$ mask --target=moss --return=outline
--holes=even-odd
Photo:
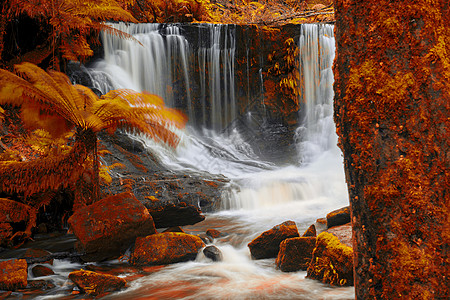
[[[353,249],[341,243],[337,237],[332,234],[327,232],[324,232],[318,235],[316,245],[310,265],[307,272],[307,277],[320,280],[321,281],[333,285],[342,286],[353,285],[353,263],[352,265]]]

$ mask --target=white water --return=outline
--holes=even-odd
[[[213,242],[223,253],[224,261],[215,264],[200,254],[196,261],[168,266],[162,270],[134,281],[127,290],[108,297],[120,299],[142,299],[150,297],[156,299],[354,299],[353,288],[332,288],[305,278],[305,272],[283,273],[275,269],[274,259],[254,261],[250,257],[246,244],[262,232],[286,220],[295,220],[301,233],[319,217],[323,217],[330,211],[348,204],[341,153],[336,145],[337,141],[332,115],[333,92],[332,88],[333,78],[331,67],[334,56],[333,26],[328,25],[302,25],[299,43],[301,58],[300,67],[304,82],[303,93],[306,106],[304,120],[297,131],[298,164],[281,167],[258,159],[251,147],[236,129],[225,134],[214,130],[194,130],[189,128],[180,133],[181,141],[177,149],[173,150],[149,140],[145,140],[146,144],[169,169],[187,172],[222,174],[233,180],[229,190],[223,193],[223,211],[207,215],[206,221],[185,228],[186,232],[200,233],[209,228],[215,228],[229,235]],[[190,63],[185,60],[190,52],[185,40],[173,26],[174,37],[164,40],[152,25],[142,25],[143,29],[133,27],[131,33],[145,45],[144,49],[132,41],[119,42],[106,37],[105,60],[97,64],[94,73],[109,78],[109,83],[100,82],[97,86],[123,87],[154,92],[168,99],[168,104],[173,104],[171,80],[174,76],[169,57],[179,57],[183,67],[182,74],[188,74]],[[236,109],[234,90],[234,54],[235,44],[233,28],[224,28],[218,25],[208,25],[210,29],[210,38],[213,42],[210,47],[200,47],[198,54],[199,69],[204,71],[201,76],[201,101],[211,98],[211,111],[208,117],[203,111],[201,123],[205,125],[208,118],[212,120],[212,129],[219,129],[225,121],[233,119]],[[191,85],[187,76],[183,75],[186,88]],[[219,45],[220,41],[225,41],[226,45]]]

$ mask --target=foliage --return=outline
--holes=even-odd
[[[217,1],[217,3],[208,5],[208,11],[213,21],[222,23],[247,24],[277,26],[289,23],[304,23],[334,21],[334,12],[330,2],[333,1],[281,0],[260,0],[254,1],[237,0],[233,1]]]
[[[208,0],[155,0],[151,1],[147,0],[136,0],[135,4],[130,9],[136,19],[142,22],[164,23],[173,22],[181,22],[204,21],[211,21],[208,10],[210,3]]]
[[[74,188],[79,182],[80,177],[87,169],[88,154],[92,153],[94,194],[91,200],[98,200],[99,168],[97,153],[97,133],[103,129],[112,134],[118,128],[137,130],[150,137],[164,142],[172,146],[177,144],[178,138],[169,128],[173,126],[182,127],[185,121],[184,116],[177,111],[165,107],[162,99],[158,96],[145,93],[139,93],[129,90],[114,90],[99,98],[88,88],[78,85],[72,85],[65,74],[54,71],[46,72],[30,62],[14,66],[17,75],[5,70],[0,70],[0,104],[12,104],[21,106],[21,113],[25,126],[32,129],[40,128],[29,139],[39,139],[33,142],[37,150],[45,152],[45,156],[33,160],[21,161],[0,161],[0,189],[4,192],[21,194],[25,203],[33,195],[63,188]],[[54,143],[50,142],[50,137],[62,139],[60,145],[68,142],[71,135],[75,138],[70,150],[63,147],[53,151],[44,151],[53,148]],[[36,208],[46,203],[35,203]]]
[[[89,43],[96,40],[94,33],[105,30],[121,35],[126,35],[102,23],[102,21],[106,21],[119,20],[127,22],[136,22],[135,18],[124,9],[134,3],[134,0],[26,0],[9,0],[2,3],[2,20],[0,23],[0,54],[4,49],[4,39],[7,32],[7,27],[20,17],[26,16],[36,21],[42,31],[51,31],[44,42],[27,55],[23,54],[22,60],[26,60],[36,63],[42,62],[48,55],[53,53],[54,66],[57,66],[58,60],[54,53],[60,51],[63,58],[73,60],[79,60],[91,56],[93,52],[90,47]]]

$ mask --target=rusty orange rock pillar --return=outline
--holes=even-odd
[[[340,146],[343,151],[345,168],[352,213],[356,299],[449,299],[449,275],[450,146],[450,8],[448,0],[389,1],[385,0],[335,0],[337,53],[334,67],[335,81],[335,117]]]

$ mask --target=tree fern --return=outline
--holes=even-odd
[[[102,130],[112,133],[118,128],[137,130],[150,137],[174,146],[178,143],[178,137],[169,129],[173,126],[182,127],[185,123],[185,116],[178,111],[165,107],[163,100],[157,96],[145,93],[139,93],[129,90],[118,90],[112,91],[100,98],[89,89],[80,85],[72,85],[65,74],[54,71],[47,72],[30,63],[23,63],[15,66],[16,74],[0,69],[0,104],[11,104],[21,106],[22,116],[25,125],[34,128],[42,128],[51,135],[62,137],[70,131],[75,132],[75,143],[70,151],[49,153],[46,157],[26,162],[12,161],[0,162],[0,189],[10,194],[17,193],[21,194],[25,200],[34,194],[75,186],[81,175],[86,170],[86,158],[91,152],[93,159],[94,185],[93,200],[98,199],[99,172],[99,164],[97,154],[97,133]],[[58,123],[65,126],[54,126]]]
[[[17,17],[25,15],[41,24],[41,26],[50,26],[50,34],[47,41],[43,41],[44,48],[52,47],[49,49],[37,49],[33,52],[38,55],[48,55],[53,49],[54,59],[59,51],[63,58],[71,60],[81,60],[92,55],[93,51],[90,47],[90,43],[96,42],[97,38],[95,34],[108,26],[101,22],[110,21],[138,22],[126,9],[128,7],[134,4],[134,0],[24,0],[6,0],[1,4],[2,16],[0,23],[0,54],[3,49],[3,42],[8,23],[12,23]],[[40,58],[28,56],[28,59],[33,58],[33,61],[42,61],[45,57]],[[125,33],[118,34],[123,37],[131,37]],[[113,30],[112,33],[119,33]]]

